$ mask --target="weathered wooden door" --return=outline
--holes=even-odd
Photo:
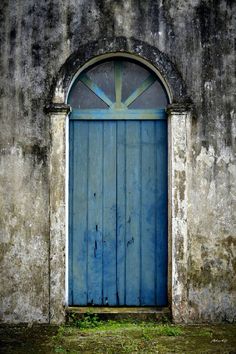
[[[162,306],[167,304],[167,125],[165,109],[168,100],[163,87],[155,75],[135,62],[117,60],[104,62],[91,68],[79,76],[71,90],[68,101],[73,109],[70,116],[69,129],[70,150],[69,199],[69,305],[127,306]]]

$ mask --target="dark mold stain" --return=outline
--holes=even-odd
[[[15,43],[17,33],[16,28],[12,28],[10,32],[10,41],[13,42],[14,45]]]
[[[46,10],[47,22],[50,30],[51,29],[56,28],[56,27],[60,21],[60,6],[53,2],[49,2],[47,6]]]
[[[94,256],[96,259],[97,247],[97,242],[95,239],[94,248]]]
[[[114,28],[114,5],[116,4],[108,3],[103,0],[96,0],[97,8],[99,10],[99,14],[98,19],[99,17],[98,25],[99,23],[99,29],[101,34],[107,36],[114,36],[115,31]],[[83,12],[83,21],[85,20],[86,16],[85,12]]]
[[[22,143],[17,143],[19,144],[15,147],[20,147],[21,150],[24,157],[29,157],[30,155],[32,156],[32,160],[34,163],[35,164],[41,164],[41,163],[45,166],[47,165],[48,157],[48,147],[46,146],[40,146],[39,144],[29,145]]]
[[[67,37],[70,41],[72,39],[73,35],[72,26],[72,22],[74,14],[70,8],[68,7],[67,6],[66,15],[66,25]]]
[[[32,54],[33,66],[39,66],[41,61],[41,47],[39,43],[33,43],[31,53]]]
[[[127,243],[127,247],[134,243],[134,238],[132,237]]]

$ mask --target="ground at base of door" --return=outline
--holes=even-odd
[[[171,313],[169,307],[96,307],[66,307],[67,318],[67,322],[70,323],[72,319],[82,319],[88,314],[94,314],[101,320],[112,320],[116,321],[129,320],[135,320],[136,322],[145,321],[156,321],[165,322],[171,320]]]
[[[73,323],[69,325],[56,326],[44,325],[35,325],[31,326],[23,325],[0,325],[0,353],[13,354],[42,353],[46,354],[57,353],[124,353],[186,353],[236,354],[236,324],[206,325],[172,325],[171,323],[141,322],[137,323],[133,321],[100,321],[96,315],[89,315],[82,320],[75,319]]]

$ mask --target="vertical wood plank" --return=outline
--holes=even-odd
[[[87,224],[88,233],[88,304],[101,305],[102,303],[102,241],[103,217],[102,218],[103,203],[103,145],[102,141],[103,137],[103,122],[89,122],[89,140],[88,163],[88,226]]]
[[[126,239],[126,137],[126,121],[121,121],[117,123],[117,305],[125,305],[126,303],[125,289],[126,279]]]
[[[104,122],[104,142],[103,140],[104,147],[103,170],[103,305],[117,305],[116,272],[116,200],[116,122],[112,121]]]
[[[72,259],[73,277],[73,304],[78,304],[85,305],[87,302],[87,164],[88,142],[88,122],[75,122],[73,128],[73,163],[71,180],[72,184],[72,196],[73,200],[72,205],[72,214],[73,218],[72,227],[72,245],[73,255]]]
[[[150,121],[144,122],[141,122],[142,140],[141,144],[142,164],[141,169],[142,179],[141,194],[142,192],[141,217],[141,305],[155,305],[155,258],[156,226],[155,228],[156,218],[156,206],[155,202],[156,186],[156,152],[155,129],[155,122]]]
[[[157,231],[156,245],[156,302],[158,306],[163,306],[167,305],[167,256],[168,258],[167,251],[168,247],[167,246],[167,201],[167,155],[167,121],[157,121],[156,124],[156,135],[157,149],[156,162],[157,182],[156,205],[157,210],[156,213],[156,233]]]
[[[140,151],[140,122],[134,121],[135,122],[127,121],[126,124],[126,198],[126,305],[140,305],[140,205],[141,189],[140,182],[141,178],[140,173],[140,160],[141,156]]]

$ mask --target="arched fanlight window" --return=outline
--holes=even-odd
[[[150,70],[139,63],[129,60],[124,60],[124,58],[114,58],[111,60],[107,60],[88,68],[79,75],[73,84],[69,94],[68,101],[72,108],[72,114],[79,116],[83,115],[85,120],[90,118],[87,116],[97,112],[93,110],[99,109],[96,114],[108,114],[115,111],[126,110],[127,113],[139,113],[135,110],[145,110],[146,115],[146,119],[150,118],[150,114],[154,113],[160,116],[164,114],[165,109],[168,103],[168,97],[165,89],[159,78]],[[121,115],[117,114],[116,119],[122,119]],[[150,110],[147,116],[147,110]],[[94,112],[90,112],[91,108]]]

